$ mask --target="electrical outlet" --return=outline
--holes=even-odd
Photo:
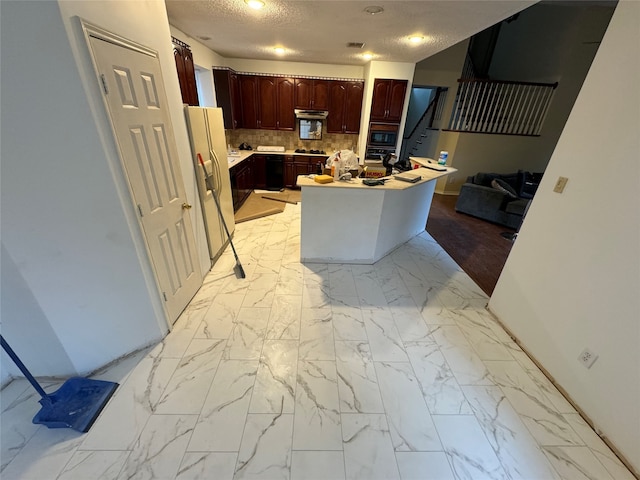
[[[591,367],[598,358],[598,355],[596,354],[588,348],[585,348],[579,355],[578,359],[587,369],[591,368]]]
[[[557,181],[554,188],[554,192],[558,193],[562,193],[568,181],[568,179],[569,178],[560,176]]]

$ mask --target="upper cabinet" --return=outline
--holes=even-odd
[[[217,68],[213,70],[217,103],[223,110],[225,129],[237,128],[294,131],[296,127],[295,108],[329,111],[326,123],[328,133],[338,133],[359,134],[364,88],[364,81],[347,81],[285,77],[250,74],[238,74],[231,69]]]
[[[258,100],[258,77],[253,75],[238,75],[238,81],[240,94],[242,118],[242,128],[255,129],[259,128],[258,119],[258,109],[259,105]]]
[[[172,41],[174,52],[174,56],[182,97],[183,103],[193,106],[199,106],[195,74],[195,67],[193,62],[193,58],[190,46],[172,36]]]
[[[240,97],[238,74],[228,69],[214,69],[213,72],[215,85],[216,99],[217,105],[222,108],[223,112],[224,124],[224,129],[236,129],[242,127],[242,111]]]
[[[282,130],[295,130],[294,100],[295,92],[295,79],[288,77],[278,77],[276,81],[277,103],[277,129]]]
[[[258,99],[259,103],[257,128],[261,129],[294,130],[295,126],[294,107],[294,82],[293,78],[283,77],[276,77],[258,76]]]
[[[401,121],[408,81],[406,80],[384,79],[375,79],[374,84],[371,111],[370,120],[373,121],[397,123]]]
[[[277,129],[277,78],[275,77],[259,76],[261,77],[257,77],[258,85],[258,99],[259,103],[257,129]]]
[[[359,133],[362,104],[364,88],[364,83],[356,81],[331,81],[329,92],[329,114],[327,118],[327,133],[342,133],[355,134]]]
[[[329,106],[329,86],[330,82],[327,80],[317,79],[295,78],[295,108],[302,109],[328,110]]]

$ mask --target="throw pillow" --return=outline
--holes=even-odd
[[[502,192],[512,198],[518,198],[517,192],[505,181],[500,179],[494,179],[491,183],[491,187]]]

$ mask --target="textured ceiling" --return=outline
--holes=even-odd
[[[435,1],[365,0],[349,1],[327,0],[265,0],[265,6],[260,12],[248,8],[243,0],[165,0],[170,23],[187,34],[197,39],[223,57],[351,65],[365,65],[368,61],[359,56],[365,52],[373,53],[373,60],[416,63],[534,4],[537,0],[441,0]],[[375,15],[366,14],[363,9],[372,5],[382,6],[385,12]],[[410,35],[424,35],[424,42],[413,46],[407,41]],[[347,42],[365,42],[363,49],[347,48]],[[276,46],[284,47],[287,55],[279,57],[273,51]]]

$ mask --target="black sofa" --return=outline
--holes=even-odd
[[[470,215],[517,230],[521,223],[527,207],[535,193],[542,177],[542,173],[531,173],[520,170],[518,172],[506,174],[488,173],[481,173],[468,177],[466,183],[462,185],[458,199],[455,207],[456,211]]]

